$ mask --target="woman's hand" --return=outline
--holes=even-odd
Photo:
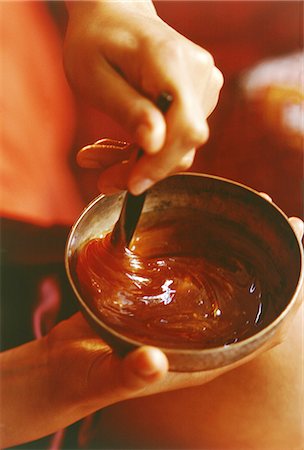
[[[123,359],[118,358],[109,347],[92,330],[79,312],[69,319],[60,323],[45,337],[2,353],[0,357],[1,383],[1,448],[12,446],[31,441],[50,434],[69,425],[106,406],[128,399],[205,383],[232,368],[228,367],[212,371],[200,372],[193,374],[168,372],[168,362],[166,356],[157,348],[145,346],[130,353]]]
[[[157,181],[176,171],[188,169],[192,164],[196,148],[206,142],[209,132],[206,119],[215,108],[223,81],[222,73],[216,68],[210,54],[178,33],[161,20],[157,15],[151,1],[104,1],[68,2],[69,20],[65,41],[65,62],[66,72],[73,87],[92,104],[112,117],[128,131],[136,143],[145,150],[145,155],[134,165],[127,178],[128,187],[132,193],[139,194]],[[172,95],[174,100],[165,117],[159,112],[154,103],[160,94],[165,91]],[[123,169],[118,165],[114,172],[114,176],[120,176]]]
[[[45,337],[5,352],[0,356],[1,372],[1,448],[15,445],[43,437],[69,425],[97,410],[113,403],[144,393],[147,386],[154,384],[166,374],[168,367],[167,359],[160,350],[150,347],[143,347],[131,353],[123,359],[116,357],[108,346],[93,332],[80,313],[60,323]]]

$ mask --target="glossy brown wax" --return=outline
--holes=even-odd
[[[145,343],[168,348],[208,348],[232,344],[254,334],[269,323],[275,316],[280,304],[280,298],[284,295],[278,274],[270,256],[260,248],[258,244],[234,225],[207,215],[193,216],[185,212],[184,218],[178,221],[163,221],[160,226],[149,225],[149,216],[145,221],[145,226],[137,232],[131,249],[115,249],[111,246],[110,233],[104,237],[90,240],[81,250],[78,257],[76,270],[82,293],[89,300],[90,306],[98,317],[109,326],[128,337]]]

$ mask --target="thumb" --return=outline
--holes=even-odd
[[[296,217],[293,217],[289,218],[290,223],[300,243],[302,239],[304,232],[304,224],[302,220],[300,218]]]
[[[164,377],[168,370],[168,361],[164,353],[157,348],[149,346],[143,346],[129,354],[125,358],[121,363],[121,370],[118,376],[118,389],[122,388],[122,390],[131,393],[142,389],[154,382],[158,381]]]
[[[109,358],[101,357],[98,362],[94,363],[89,371],[88,389],[95,399],[98,404],[98,408],[109,405],[144,394],[145,390],[152,384],[163,379],[168,371],[168,361],[164,353],[157,348],[149,346],[143,346],[128,354],[125,358],[121,359],[116,356],[112,353]]]

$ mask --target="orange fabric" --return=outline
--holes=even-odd
[[[68,156],[74,135],[75,119],[73,99],[65,78],[61,62],[62,56],[61,42],[55,26],[44,2],[26,2],[0,2],[1,30],[1,79],[0,83],[1,139],[0,178],[1,214],[8,217],[49,225],[56,223],[68,224],[72,222],[82,207],[78,192],[68,165]]]
[[[303,2],[286,0],[280,1],[273,1],[263,0],[259,1],[243,0],[239,1],[229,0],[185,1],[175,0],[171,1],[156,0],[155,5],[161,17],[185,36],[207,49],[214,56],[217,66],[223,71],[226,82],[241,71],[247,69],[261,60],[273,56],[288,53],[302,46],[303,22]]]

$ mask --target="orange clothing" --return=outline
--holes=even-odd
[[[65,78],[62,65],[62,43],[57,29],[44,2],[25,2],[0,2],[1,58],[0,105],[1,109],[0,166],[0,212],[2,216],[25,221],[31,221],[41,225],[64,224],[71,224],[82,208],[82,203],[68,163],[68,157],[74,137],[75,125],[75,108],[73,98]]]

